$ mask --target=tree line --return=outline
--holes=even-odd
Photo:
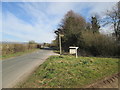
[[[85,18],[80,15],[81,14],[75,13],[75,12],[71,10],[67,12],[67,13],[62,20],[61,24],[60,24],[58,29],[56,31],[55,29],[56,38],[52,43],[52,45],[56,47],[58,50],[59,46],[59,43],[58,38],[60,34],[64,35],[64,37],[62,37],[62,50],[66,52],[70,51],[69,50],[69,46],[75,46],[79,47],[79,49],[80,55],[89,56],[89,55],[94,56],[120,56],[120,9],[119,11],[120,6],[120,2],[118,2],[116,6],[111,9],[113,10],[107,10],[106,13],[104,20],[98,18],[97,15],[92,16],[91,18],[91,22],[86,22]],[[106,25],[112,25],[113,27],[114,33],[113,31],[112,35],[105,35],[101,33],[100,32],[100,28],[104,26]],[[102,26],[100,25],[101,22],[104,25]]]

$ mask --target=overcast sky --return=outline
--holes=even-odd
[[[55,37],[54,30],[57,29],[58,26],[61,21],[61,20],[67,12],[67,11],[72,10],[81,15],[88,21],[90,18],[90,16],[96,13],[100,14],[102,17],[104,14],[104,13],[106,10],[111,8],[115,3],[116,2],[102,2],[104,3],[96,2],[75,2],[55,2],[57,3],[51,2],[2,2],[2,31],[1,30],[0,32],[2,32],[2,36],[3,36],[2,41],[10,41],[25,42],[31,40],[33,40],[40,43],[46,42],[50,43]],[[0,25],[1,27],[1,23],[0,21]],[[1,8],[1,4],[0,6]]]

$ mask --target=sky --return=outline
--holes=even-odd
[[[27,42],[31,40],[33,40],[37,42],[42,43],[46,42],[49,43],[53,40],[55,39],[54,29],[55,30],[56,30],[61,22],[61,21],[66,13],[70,10],[72,10],[77,13],[84,17],[87,21],[89,21],[91,16],[97,13],[98,14],[102,16],[104,16],[106,10],[110,9],[111,8],[115,5],[116,2],[3,2],[0,4],[0,8],[2,8],[2,11],[0,12],[0,16],[2,16],[2,18],[0,22],[0,29],[2,25],[2,30],[0,31],[2,34],[2,41],[17,42]],[[104,33],[111,32],[109,31],[106,32],[106,29],[110,29],[107,27],[102,31]]]

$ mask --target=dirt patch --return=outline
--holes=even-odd
[[[120,88],[120,80],[119,82],[120,78],[120,72],[118,73],[113,75],[109,77],[107,77],[102,80],[87,86],[86,88]]]

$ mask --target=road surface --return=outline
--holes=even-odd
[[[36,67],[37,67],[45,61],[45,58],[46,60],[49,56],[54,55],[56,55],[52,52],[54,51],[48,50],[38,50],[38,51],[28,54],[24,55],[9,59],[5,60],[2,61],[2,88],[10,88],[17,84],[19,82],[26,78],[28,75],[34,71]]]

